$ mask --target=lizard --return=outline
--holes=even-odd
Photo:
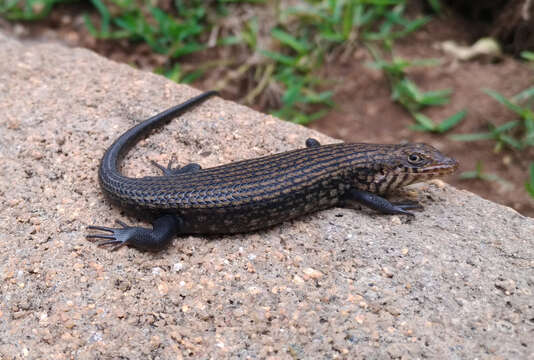
[[[100,186],[109,199],[123,208],[152,218],[152,229],[127,225],[118,219],[116,228],[92,225],[87,229],[100,231],[86,236],[90,240],[98,240],[100,246],[111,246],[112,251],[126,245],[145,251],[158,251],[168,246],[174,236],[190,234],[232,234],[249,232],[267,228],[304,215],[331,207],[352,207],[361,204],[381,213],[414,216],[410,209],[422,209],[415,201],[390,202],[385,196],[404,186],[449,174],[457,169],[458,161],[444,155],[432,146],[422,143],[389,144],[341,143],[322,145],[314,138],[307,139],[303,148],[252,159],[238,161],[206,169],[195,163],[173,168],[171,161],[166,167],[153,162],[162,172],[162,176],[149,176],[141,178],[127,177],[121,174],[120,164],[126,153],[145,135],[218,93],[208,91],[164,111],[136,125],[118,137],[103,155],[98,172]]]

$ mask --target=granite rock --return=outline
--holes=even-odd
[[[412,219],[379,215],[371,211],[333,208],[258,233],[214,237],[188,236],[176,239],[168,250],[155,254],[124,247],[115,253],[98,247],[84,238],[88,224],[111,225],[115,219],[146,225],[142,219],[129,217],[104,199],[97,181],[97,168],[103,152],[119,134],[138,122],[199,93],[196,89],[173,83],[160,76],[114,63],[84,49],[71,49],[54,44],[25,44],[0,33],[0,329],[0,359],[94,359],[269,358],[273,359],[366,358],[528,359],[534,355],[534,219],[438,181],[417,185],[408,192],[426,207]],[[180,164],[198,162],[204,167],[303,147],[306,137],[314,136],[325,144],[336,140],[219,98],[212,98],[145,139],[126,157],[124,172],[132,177],[158,173],[149,160],[165,163],[174,156]]]

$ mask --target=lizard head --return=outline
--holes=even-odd
[[[373,166],[371,171],[367,173],[366,190],[380,194],[384,194],[390,192],[407,185],[435,178],[452,173],[458,168],[458,162],[454,159],[446,156],[435,148],[427,144],[421,143],[409,143],[397,145],[384,145],[372,155]]]
[[[443,154],[435,148],[427,144],[421,143],[409,143],[400,146],[397,151],[396,158],[397,162],[396,167],[401,173],[409,174],[413,174],[414,180],[418,181],[437,177],[453,173],[458,167],[458,162],[454,159]]]

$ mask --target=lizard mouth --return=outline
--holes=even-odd
[[[404,185],[420,182],[442,177],[454,173],[457,169],[459,165],[457,161],[451,158],[448,158],[447,161],[443,161],[438,164],[435,164],[428,166],[420,168],[408,168],[403,172],[406,179],[404,182]]]
[[[459,164],[455,159],[451,158],[447,158],[439,163],[421,168],[414,169],[414,173],[428,176],[433,177],[441,176],[451,174],[455,172],[458,168]]]

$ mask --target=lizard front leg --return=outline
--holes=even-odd
[[[351,207],[351,203],[357,202],[358,203],[384,214],[402,214],[411,216],[415,216],[414,214],[405,210],[412,209],[422,209],[422,206],[416,202],[409,201],[397,202],[393,203],[383,197],[373,193],[352,188],[345,194],[341,204],[345,207]]]

